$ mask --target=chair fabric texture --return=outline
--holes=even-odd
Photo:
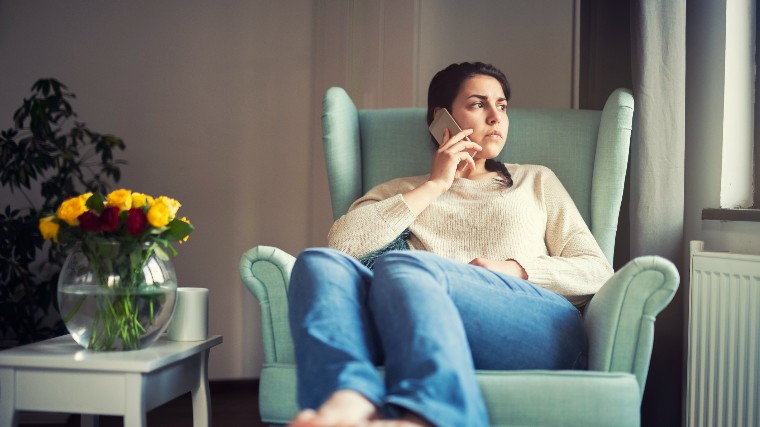
[[[635,258],[618,271],[593,298],[585,309],[584,321],[589,337],[589,371],[477,371],[478,379],[484,394],[491,424],[495,426],[555,425],[560,426],[636,426],[640,424],[640,406],[651,355],[655,317],[672,300],[679,283],[678,271],[670,261],[656,256]],[[630,90],[618,89],[612,93],[602,111],[550,109],[509,109],[510,127],[507,143],[500,157],[509,163],[545,165],[554,171],[568,191],[606,256],[612,261],[616,231],[627,165],[633,114],[633,98]],[[323,141],[334,218],[344,214],[352,202],[376,185],[394,178],[428,173],[435,146],[427,129],[424,108],[358,110],[343,88],[330,88],[323,101]],[[242,254],[240,273],[244,284],[260,302],[265,361],[260,378],[260,412],[263,421],[276,425],[287,423],[297,413],[294,353],[287,317],[287,290],[294,257],[275,247],[257,246]]]

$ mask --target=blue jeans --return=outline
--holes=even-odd
[[[521,279],[447,259],[424,251],[392,251],[378,259],[372,271],[344,253],[330,249],[308,249],[299,256],[292,271],[289,293],[289,317],[295,348],[298,384],[298,403],[303,408],[317,408],[337,390],[349,389],[360,393],[377,406],[386,417],[396,418],[405,411],[412,411],[438,426],[488,426],[488,416],[475,375],[475,369],[496,370],[532,369],[586,369],[587,339],[579,311],[564,297]],[[383,365],[384,378],[376,367]]]

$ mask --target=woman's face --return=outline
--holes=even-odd
[[[464,81],[457,96],[452,103],[451,110],[452,115],[462,129],[473,129],[473,133],[468,138],[482,146],[483,150],[477,154],[476,158],[488,159],[496,157],[503,148],[508,134],[509,122],[506,111],[507,107],[507,100],[500,84],[494,77],[483,75],[476,75]]]

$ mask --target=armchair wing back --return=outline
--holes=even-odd
[[[658,256],[635,258],[614,275],[594,297],[586,308],[584,321],[589,337],[589,371],[478,371],[478,379],[484,394],[492,425],[637,426],[640,422],[640,404],[651,356],[655,317],[672,299],[679,284],[678,273],[672,263]],[[619,89],[612,93],[602,111],[530,109],[509,109],[510,127],[503,158],[510,163],[542,164],[552,169],[564,184],[608,259],[612,260],[618,219],[628,158],[634,99],[629,90]],[[333,214],[336,219],[344,214],[352,202],[375,185],[396,177],[426,174],[429,170],[434,146],[425,123],[425,111],[419,108],[368,110],[358,110],[343,88],[330,88],[323,101],[323,139]],[[294,256],[272,247],[256,246],[243,254],[240,264],[241,279],[260,302],[265,363],[261,371],[259,408],[263,421],[275,424],[285,424],[297,413],[293,348],[287,317],[287,292]]]

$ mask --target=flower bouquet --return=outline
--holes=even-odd
[[[172,242],[185,242],[194,228],[187,219],[176,217],[181,203],[166,196],[154,197],[120,188],[105,196],[98,193],[87,193],[65,200],[54,214],[40,219],[39,228],[43,238],[60,245],[69,253],[58,282],[58,296],[59,306],[64,322],[76,341],[86,348],[95,350],[138,349],[152,343],[164,329],[171,316],[176,295],[176,279],[168,255],[177,255]]]

